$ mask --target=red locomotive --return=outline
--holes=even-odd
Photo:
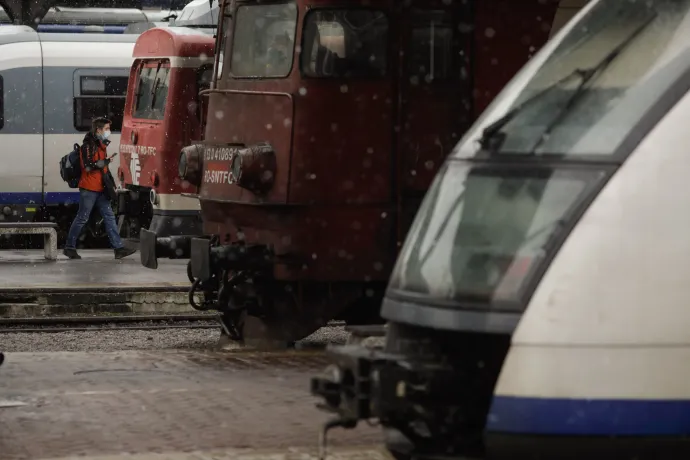
[[[118,213],[120,232],[123,237],[137,239],[141,228],[146,228],[160,236],[202,234],[198,199],[182,196],[182,192],[196,192],[194,188],[183,189],[177,173],[180,148],[202,137],[206,109],[205,100],[199,97],[199,92],[209,87],[213,64],[214,30],[182,27],[162,27],[147,30],[138,38],[133,51],[134,61],[130,72],[120,145],[121,163],[117,174],[123,187],[118,196]]]
[[[141,263],[155,269],[157,257],[189,257],[193,284],[190,299],[195,308],[221,310],[227,332],[235,339],[288,342],[303,338],[343,312],[377,313],[392,265],[419,204],[443,160],[475,118],[522,65],[549,37],[560,2],[539,0],[512,1],[504,0],[461,1],[435,0],[299,0],[287,1],[229,0],[222,4],[211,89],[201,92],[210,99],[204,141],[182,149],[178,172],[189,192],[198,188],[205,237],[156,238],[155,232],[141,230]],[[203,293],[205,301],[196,303],[193,293]]]

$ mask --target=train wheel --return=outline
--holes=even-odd
[[[297,285],[275,285],[271,291],[270,306],[266,306],[262,309],[250,308],[244,322],[242,333],[244,343],[249,346],[257,348],[285,348],[298,341],[307,337],[326,325],[331,320],[337,317],[339,313],[354,302],[359,296],[359,292],[346,284],[341,285],[322,283],[304,284],[301,288]]]
[[[284,349],[288,348],[298,341],[307,337],[328,323],[313,318],[307,317],[293,318],[286,321],[273,321],[261,318],[255,316],[247,315],[242,326],[242,342],[249,347],[262,350],[269,350]]]

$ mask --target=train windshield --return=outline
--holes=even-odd
[[[541,66],[522,87],[504,91],[492,106],[503,113],[487,113],[486,119],[492,123],[478,124],[459,147],[456,157],[467,158],[488,154],[528,154],[605,159],[615,154],[635,125],[687,67],[687,48],[690,38],[690,0],[620,0],[616,1],[600,1],[566,34]],[[515,99],[510,103],[505,103],[508,98]]]
[[[295,33],[297,21],[297,9],[294,3],[282,4],[248,5],[238,7],[236,14],[235,27],[230,66],[230,73],[236,78],[243,78],[250,77],[254,78],[285,77],[291,72],[295,43]]]
[[[330,9],[314,9],[307,14],[304,21],[304,48],[301,53],[301,70],[306,77],[343,78],[348,77],[365,78],[382,77],[386,75],[387,67],[387,45],[388,23],[384,11],[369,9]]]
[[[409,234],[390,281],[389,293],[437,299],[443,302],[475,302],[482,308],[504,304],[508,308],[518,308],[526,286],[547,254],[550,246],[564,230],[574,213],[604,177],[605,173],[592,170],[513,168],[451,161],[442,170],[428,193]]]

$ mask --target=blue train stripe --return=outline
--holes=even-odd
[[[16,193],[12,193],[0,192],[0,204],[22,204],[20,205],[32,204],[41,205],[43,202],[43,194],[39,192]]]
[[[79,191],[75,192],[49,192],[44,194],[42,193],[29,192],[25,193],[4,192],[0,192],[0,204],[5,205],[27,205],[31,204],[38,205],[55,205],[78,204],[79,200]]]
[[[73,192],[49,192],[45,193],[45,205],[57,205],[61,204],[65,205],[70,204],[78,204],[80,195],[78,191]]]
[[[516,434],[545,435],[639,436],[690,435],[690,400],[666,400],[562,399],[495,396],[487,421],[487,431]]]
[[[103,26],[95,25],[83,25],[61,24],[38,24],[38,32],[59,33],[93,33],[116,34],[123,34],[127,26],[121,26],[107,25]]]

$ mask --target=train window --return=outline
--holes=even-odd
[[[4,126],[4,83],[3,78],[0,74],[0,131]]]
[[[292,3],[287,4],[253,5],[240,6],[237,10],[230,68],[231,74],[235,77],[285,77],[291,72],[294,53],[294,43],[297,14],[296,6]]]
[[[453,67],[453,29],[445,11],[415,11],[413,16],[416,20],[411,29],[410,43],[407,52],[407,71],[413,83],[429,83],[433,81],[446,80],[452,77]]]
[[[170,73],[170,67],[161,65],[163,63],[159,63],[153,67],[148,66],[140,68],[134,103],[133,118],[163,120],[169,85]]]
[[[79,83],[79,95],[74,98],[74,126],[79,131],[87,131],[91,129],[91,120],[96,117],[105,116],[112,121],[111,130],[116,133],[121,131],[128,77],[114,76],[80,76]]]
[[[121,132],[125,101],[125,97],[95,98],[78,97],[74,99],[74,126],[79,131],[89,131],[91,128],[91,120],[96,117],[104,116],[111,120],[111,132]]]
[[[310,77],[381,77],[387,74],[387,47],[388,21],[386,15],[382,11],[367,9],[325,9],[312,11],[305,17],[304,36],[301,57],[301,70],[304,75]]]
[[[528,281],[534,276],[550,251],[555,250],[554,240],[567,229],[581,203],[588,199],[605,177],[605,172],[590,170],[474,166],[458,161],[449,163],[439,174],[422,205],[408,237],[390,281],[390,287],[402,296],[405,292],[446,301],[466,302],[477,301],[489,308],[494,301],[517,302],[516,307],[520,308]]]
[[[230,15],[226,15],[223,22],[223,35],[220,41],[220,48],[219,53],[217,74],[217,79],[220,79],[224,74],[224,69],[223,65],[224,59],[227,49],[227,44],[230,39],[232,30],[232,18]]]
[[[562,39],[536,72],[529,76],[521,75],[521,88],[504,92],[493,102],[492,107],[501,107],[502,115],[491,109],[486,111],[483,120],[493,119],[494,127],[484,136],[485,125],[478,124],[464,137],[473,141],[461,144],[455,154],[464,157],[487,154],[514,155],[548,155],[566,160],[590,159],[608,161],[615,155],[626,155],[626,141],[644,117],[676,83],[684,79],[687,42],[684,36],[688,29],[690,14],[690,0],[661,0],[657,2],[639,2],[635,0],[622,0],[614,2],[597,2]]]
[[[80,79],[80,87],[82,95],[96,95],[121,96],[126,94],[128,80],[122,77],[102,76],[82,76]]]
[[[201,91],[209,88],[212,76],[212,66],[208,65],[203,67],[199,70],[198,77],[198,87],[199,91]]]

